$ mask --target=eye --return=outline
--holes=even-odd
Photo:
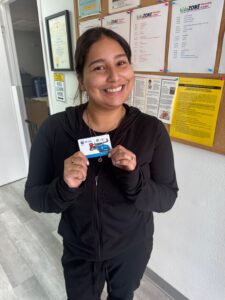
[[[127,60],[121,60],[117,62],[117,65],[120,66],[125,66],[129,63],[128,62]]]
[[[105,70],[105,66],[101,65],[97,65],[99,66],[95,66],[93,69],[93,71],[104,71]]]

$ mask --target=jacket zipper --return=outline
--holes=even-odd
[[[98,253],[99,259],[101,259],[102,247],[103,242],[102,241],[102,234],[101,217],[100,204],[98,198],[98,180],[99,176],[97,174],[95,177],[95,182],[96,188],[95,197],[97,209],[97,215],[96,222],[98,234],[99,239],[98,248]]]

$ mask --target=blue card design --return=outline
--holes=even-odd
[[[89,138],[79,139],[78,142],[79,147],[80,151],[88,158],[92,158],[95,157],[104,156],[108,155],[110,149],[112,149],[110,137],[108,134],[104,134],[104,135],[88,137]]]

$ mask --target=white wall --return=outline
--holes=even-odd
[[[24,121],[25,117],[25,107],[24,105],[21,90],[22,92],[21,84],[19,80],[19,73],[12,28],[10,12],[7,1],[0,1],[0,27],[4,28],[4,30],[0,30],[0,107],[0,175],[0,186],[20,179],[26,177],[28,164],[28,154],[29,144],[28,131]]]
[[[17,53],[20,69],[20,70],[33,75],[34,76],[45,76],[42,52],[40,34],[39,32],[20,31],[16,30],[15,29],[14,34],[16,45]]]
[[[220,155],[196,148],[177,143],[173,143],[177,175],[180,190],[178,199],[173,209],[169,212],[165,214],[155,214],[155,238],[153,254],[148,266],[165,280],[191,300],[221,300],[225,299],[225,156]]]
[[[42,43],[44,48],[43,53],[45,63],[46,79],[48,88],[48,92],[50,109],[51,113],[55,113],[64,110],[68,106],[74,105],[74,97],[78,86],[75,74],[76,73],[72,71],[62,72],[65,76],[66,103],[56,101],[54,86],[54,76],[53,78],[54,73],[51,69],[50,64],[49,54],[47,42],[46,28],[45,23],[45,17],[46,17],[64,10],[69,10],[70,14],[70,19],[72,42],[72,46],[73,50],[72,52],[74,55],[76,35],[75,31],[74,8],[74,4],[73,0],[58,0],[60,1],[50,0],[47,1],[43,0],[37,0],[38,9],[40,26],[41,35]]]
[[[155,214],[155,231],[154,248],[152,257],[149,263],[149,267],[165,280],[191,300],[222,300],[225,296],[225,201],[225,156],[219,155],[203,150],[176,143],[173,143],[177,175],[180,190],[178,199],[173,209],[169,212],[165,214]],[[54,84],[50,67],[49,59],[47,59],[47,72],[50,76],[49,81],[51,93],[52,112],[64,110],[65,106],[69,105],[73,105],[73,98],[77,85],[74,74],[70,72],[65,73],[66,77],[66,81],[67,101],[66,105],[62,104],[56,101],[54,95]],[[41,20],[44,21],[44,17],[65,9],[74,12],[73,0],[50,1],[38,0],[38,7],[42,15]],[[74,26],[74,15],[72,18],[72,36],[75,37]],[[44,37],[44,47],[46,52],[46,34]],[[48,56],[48,52],[44,54]]]

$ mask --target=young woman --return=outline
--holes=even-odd
[[[171,143],[163,124],[157,119],[141,112],[136,108],[127,106],[125,102],[131,93],[134,83],[134,75],[131,64],[131,50],[126,41],[113,31],[103,28],[95,28],[87,31],[78,39],[75,56],[76,71],[81,91],[87,93],[89,99],[88,103],[68,108],[64,112],[53,115],[43,124],[36,137],[31,149],[29,173],[25,190],[25,197],[31,208],[39,212],[51,212],[62,213],[58,231],[63,238],[64,251],[62,259],[68,300],[99,300],[105,282],[107,282],[108,300],[132,300],[134,291],[138,287],[151,254],[153,239],[153,212],[165,212],[172,207],[177,196],[178,187],[176,181]],[[77,140],[105,134],[109,134],[113,148],[106,157],[88,159],[79,149]]]

